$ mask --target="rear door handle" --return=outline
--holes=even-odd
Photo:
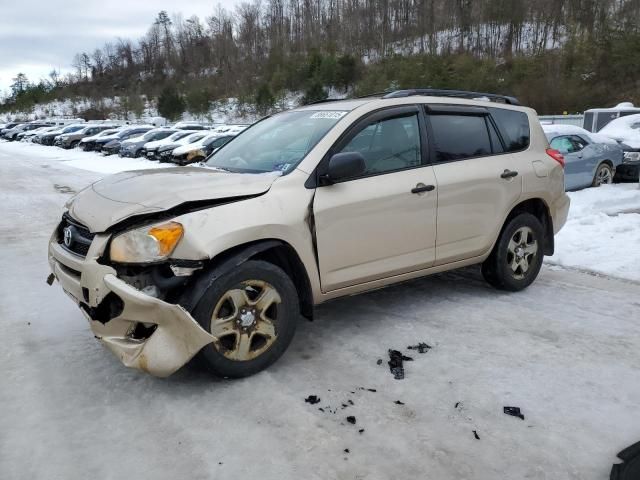
[[[514,177],[518,176],[518,172],[517,171],[503,170],[505,171],[501,174],[501,178],[506,179],[514,178]]]
[[[418,183],[415,188],[414,187],[411,191],[412,194],[419,194],[432,191],[436,189],[434,185],[426,185],[422,183]]]

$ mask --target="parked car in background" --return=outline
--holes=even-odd
[[[122,141],[145,133],[153,129],[154,127],[150,125],[137,125],[135,126],[130,126],[123,128],[113,135],[103,137],[96,140],[94,146],[94,151],[104,151],[105,154],[109,155],[118,153]]]
[[[615,140],[620,143],[624,151],[623,163],[618,167],[617,176],[620,180],[635,181],[639,181],[640,163],[640,114],[635,114],[618,118],[607,124],[599,133]]]
[[[147,143],[164,139],[178,131],[171,128],[160,127],[149,131],[140,136],[134,137],[122,142],[119,152],[119,156],[136,158],[141,156],[144,147]]]
[[[3,135],[6,140],[13,141],[17,140],[17,137],[20,133],[29,131],[44,127],[51,126],[47,123],[37,123],[29,122],[31,123],[26,123],[18,125],[13,128],[6,131]]]
[[[142,150],[141,155],[151,160],[157,160],[157,153],[158,149],[166,145],[172,144],[183,138],[184,138],[194,133],[193,131],[185,130],[179,130],[164,139],[155,141],[149,142],[144,145]]]
[[[82,139],[92,136],[109,129],[113,129],[113,126],[108,124],[102,124],[96,125],[92,124],[73,132],[62,134],[58,137],[59,144],[62,148],[69,149],[77,147]]]
[[[171,162],[172,155],[174,150],[178,147],[195,143],[203,138],[208,134],[204,131],[196,133],[191,132],[191,134],[178,140],[174,143],[166,144],[160,147],[156,150],[156,154],[154,158],[162,162]]]
[[[171,162],[181,165],[185,165],[198,162],[203,161],[213,152],[230,141],[236,135],[222,134],[217,134],[217,133],[206,136],[197,142],[176,148],[172,153]]]
[[[0,128],[0,137],[2,137],[6,131],[7,131],[19,125],[24,122],[9,122],[2,125],[2,128]]]
[[[17,135],[16,140],[19,141],[31,141],[32,137],[40,133],[43,133],[50,130],[58,128],[54,126],[45,126],[41,127],[31,130],[23,131]]]
[[[102,138],[109,136],[113,136],[123,128],[121,127],[113,127],[108,129],[91,136],[83,138],[79,143],[78,147],[85,151],[93,151],[95,146],[95,142]]]
[[[60,135],[77,131],[82,129],[87,126],[84,124],[74,124],[62,127],[58,129],[39,134],[35,136],[34,141],[43,145],[54,145],[55,139]]]
[[[127,366],[167,377],[196,356],[215,376],[245,377],[273,365],[291,343],[300,317],[312,318],[314,305],[435,273],[478,264],[486,280],[495,288],[513,292],[527,288],[538,277],[544,256],[554,254],[554,236],[566,223],[570,201],[564,190],[563,158],[550,148],[534,110],[520,106],[515,98],[501,97],[503,104],[460,98],[463,92],[409,90],[361,99],[314,104],[268,117],[238,136],[209,159],[205,168],[188,167],[126,172],[104,178],[71,199],[50,239],[48,257],[53,275],[86,316],[94,335]],[[488,95],[464,92],[472,99]]]
[[[552,148],[559,151],[565,158],[565,187],[567,191],[576,190],[588,187],[594,187],[612,183],[617,169],[623,162],[623,149],[615,140],[600,134],[589,132],[581,127],[555,124],[542,126]]]

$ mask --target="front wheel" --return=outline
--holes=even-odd
[[[509,221],[503,230],[491,254],[482,265],[482,273],[487,282],[496,288],[509,291],[520,291],[529,286],[536,278],[542,266],[543,256],[544,230],[539,220],[533,215],[526,213],[522,213]]]
[[[614,172],[611,166],[605,163],[603,163],[598,166],[592,182],[592,187],[598,187],[602,185],[609,184],[613,183]]]
[[[252,375],[266,368],[276,361],[286,350],[294,335],[299,314],[299,305],[297,291],[288,275],[280,268],[270,263],[262,261],[247,261],[211,283],[193,312],[193,316],[204,329],[217,339],[199,352],[200,361],[214,374],[223,377],[237,378]]]

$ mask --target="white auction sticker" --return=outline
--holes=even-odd
[[[323,112],[318,112],[313,114],[310,118],[313,119],[339,119],[343,117],[343,116],[347,114],[347,112],[343,111],[321,111]]]

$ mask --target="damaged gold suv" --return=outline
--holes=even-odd
[[[360,99],[317,103],[268,117],[249,128],[211,156],[204,166],[127,172],[110,176],[88,187],[71,200],[48,246],[52,275],[86,315],[95,336],[127,366],[167,377],[197,355],[216,376],[240,377],[256,373],[273,363],[288,348],[300,317],[311,317],[315,304],[437,272],[478,264],[490,285],[513,292],[529,286],[537,276],[544,256],[554,252],[554,235],[565,224],[570,202],[564,191],[563,157],[550,148],[535,113],[510,97],[455,91],[407,90]]]

